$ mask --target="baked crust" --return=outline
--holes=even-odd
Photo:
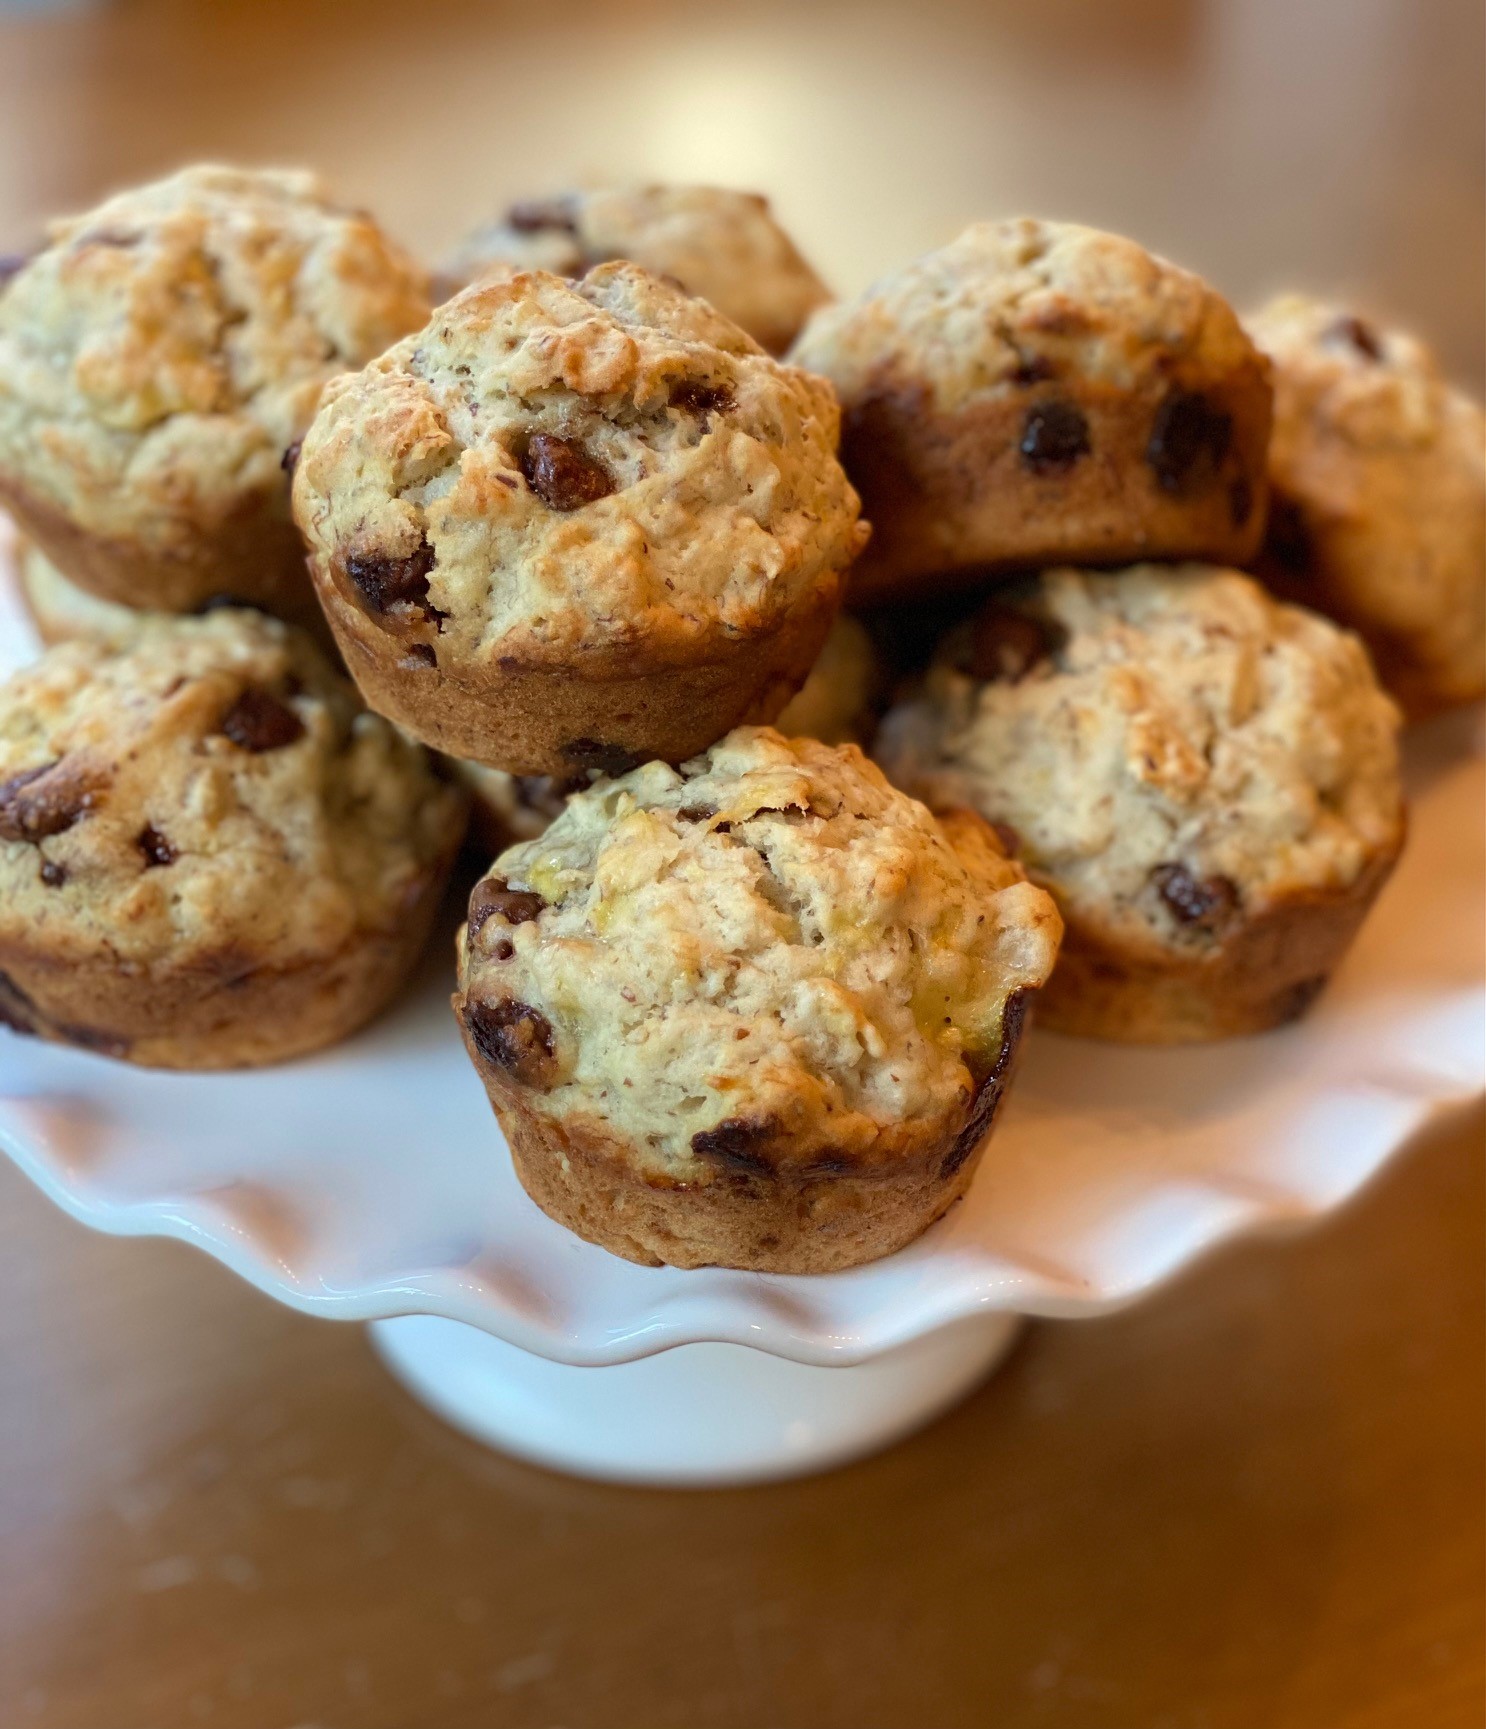
[[[919,385],[886,383],[843,407],[842,459],[873,526],[873,538],[851,572],[850,597],[855,604],[878,604],[973,586],[989,575],[1062,562],[1111,566],[1137,560],[1198,558],[1239,565],[1254,556],[1264,532],[1267,496],[1264,468],[1270,425],[1270,396],[1263,366],[1255,357],[1224,375],[1194,374],[1129,392],[1087,381],[1034,386],[950,412],[935,408]],[[1155,419],[1172,395],[1199,396],[1233,428],[1223,459],[1181,489],[1165,489],[1145,458]],[[1090,453],[1065,467],[1040,471],[1027,466],[1019,450],[1028,416],[1042,401],[1076,407],[1087,425]]]
[[[379,1015],[407,977],[424,946],[452,860],[452,853],[410,885],[397,928],[361,932],[334,953],[294,966],[254,966],[241,951],[225,950],[187,966],[127,967],[110,954],[62,958],[30,943],[0,942],[0,1022],[12,1029],[156,1069],[219,1070],[277,1063],[337,1043]]]
[[[575,793],[542,838],[508,850],[474,889],[458,948],[456,1014],[529,1192],[554,1218],[631,1260],[803,1272],[834,1270],[893,1252],[918,1234],[963,1192],[1011,1071],[1028,999],[1052,972],[1061,926],[1052,898],[1029,883],[982,818],[964,809],[938,817],[891,787],[860,751],[743,727],[677,772],[657,762]]]
[[[1345,954],[1398,858],[1406,828],[1400,819],[1393,845],[1373,858],[1354,882],[1344,888],[1293,893],[1244,918],[1209,948],[1176,948],[1153,939],[1140,943],[1129,929],[1102,929],[1064,904],[1065,936],[1058,963],[1044,991],[1039,1016],[1042,1025],[1062,1033],[1135,1044],[1184,1044],[1264,1032],[1300,1017],[1314,1001]]]
[[[999,826],[1031,877],[1057,898],[1066,926],[1065,946],[1045,994],[1044,1022],[1061,1030],[1134,1042],[1180,1042],[1256,1032],[1299,1014],[1336,965],[1400,852],[1405,824],[1397,758],[1397,711],[1378,686],[1359,641],[1313,614],[1279,604],[1237,571],[1146,565],[1108,576],[1058,569],[1007,589],[944,641],[923,686],[886,716],[876,746],[891,777],[935,808],[965,802]]]
[[[783,354],[812,310],[831,299],[827,289],[774,218],[766,199],[756,194],[709,186],[653,184],[590,188],[517,203],[500,220],[481,226],[461,243],[438,280],[445,299],[462,286],[505,269],[541,268],[574,278],[601,262],[623,258],[681,283],[689,293],[704,298],[772,353]]]
[[[966,1192],[975,1174],[1012,1075],[1032,991],[1022,989],[1007,999],[1001,1049],[973,1095],[955,1114],[931,1123],[900,1124],[884,1130],[866,1157],[821,1146],[805,1149],[786,1144],[762,1152],[727,1152],[694,1180],[675,1180],[645,1167],[639,1148],[596,1117],[555,1118],[535,1107],[527,1090],[484,1056],[468,1027],[464,992],[455,992],[453,1005],[469,1052],[506,1136],[519,1180],[541,1210],[583,1238],[635,1263],[693,1268],[710,1265],[779,1273],[822,1273],[842,1270],[889,1255],[916,1239]]]
[[[1417,338],[1334,304],[1289,294],[1272,301],[1249,321],[1252,335],[1274,362],[1275,422],[1269,457],[1272,505],[1268,539],[1254,570],[1270,589],[1333,618],[1357,632],[1367,644],[1381,681],[1412,719],[1479,698],[1486,689],[1486,427],[1480,406],[1447,383],[1433,354]]]
[[[283,462],[311,420],[323,385],[345,368],[359,366],[428,317],[427,275],[363,214],[346,210],[309,174],[200,165],[114,196],[91,211],[49,224],[48,243],[9,278],[0,297],[0,495],[62,574],[106,600],[165,612],[188,612],[224,594],[300,623],[314,624],[314,602],[290,516]]]
[[[415,962],[465,830],[466,798],[437,775],[423,751],[363,708],[302,633],[255,612],[225,609],[201,619],[144,618],[126,643],[74,642],[56,646],[0,689],[0,996],[11,1027],[151,1066],[215,1069],[277,1060],[335,1041],[378,1012]]]
[[[145,601],[150,611],[189,614],[214,601],[230,599],[309,629],[323,644],[327,628],[306,569],[304,548],[290,516],[288,482],[281,477],[268,491],[245,495],[229,515],[215,524],[197,523],[192,536],[163,549],[136,538],[102,536],[81,527],[17,482],[0,476],[0,500],[26,534],[65,578],[102,600],[137,609]]]
[[[456,660],[447,670],[438,657],[437,637],[423,621],[387,615],[373,620],[358,603],[341,569],[316,568],[317,589],[340,651],[368,706],[440,752],[518,773],[569,777],[591,768],[616,773],[652,759],[677,763],[699,752],[738,724],[771,722],[804,682],[826,639],[841,600],[842,573],[824,578],[815,596],[772,627],[744,634],[718,632],[688,660],[665,658],[638,648],[595,646],[566,661],[550,657],[520,663],[513,657]]]
[[[856,299],[815,313],[790,357],[832,380],[843,407],[842,461],[874,526],[874,538],[853,573],[852,599],[876,602],[933,594],[998,572],[1066,560],[1092,564],[1185,556],[1231,561],[1250,555],[1262,534],[1271,396],[1267,366],[1227,303],[1200,279],[1119,236],[1077,226],[1022,219],[972,225],[950,243],[877,282]]]
[[[520,272],[463,292],[420,333],[329,388],[302,447],[294,484],[294,513],[309,546],[315,583],[350,669],[372,705],[439,750],[517,773],[571,775],[576,768],[690,756],[743,720],[772,718],[806,677],[840,601],[845,571],[869,532],[837,458],[838,406],[826,381],[772,360],[709,306],[629,264],[609,264],[570,284],[540,272]]]

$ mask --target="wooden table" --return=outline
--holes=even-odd
[[[1477,1115],[1407,1156],[1346,1214],[1303,1241],[1237,1246],[1118,1319],[1036,1327],[1001,1373],[956,1413],[892,1453],[829,1477],[768,1490],[674,1495],[594,1488],[512,1464],[462,1441],[400,1395],[355,1330],[289,1314],[182,1247],[91,1237],[0,1168],[0,1724],[6,1729],[460,1729],[464,1726],[849,1729],[1035,1725],[1047,1729],[1472,1729],[1483,1721],[1483,1127]],[[570,5],[554,11],[453,2],[439,6],[135,3],[0,24],[0,248],[25,241],[44,214],[193,156],[311,161],[429,252],[504,198],[592,170],[762,184],[829,274],[848,288],[980,214],[1032,209],[1121,227],[1208,272],[1242,302],[1281,282],[1353,287],[1431,332],[1457,374],[1479,379],[1483,358],[1482,26],[1475,0],[1110,0],[978,5]]]

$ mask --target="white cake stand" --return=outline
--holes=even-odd
[[[1307,1021],[1271,1035],[1186,1051],[1135,1050],[1031,1033],[1017,1083],[969,1198],[911,1248],[869,1267],[819,1278],[637,1268],[579,1240],[546,1218],[523,1193],[448,1011],[451,944],[439,939],[400,1006],[352,1042],[311,1059],[264,1071],[210,1076],[156,1073],[0,1032],[0,1148],[80,1222],[111,1233],[176,1237],[198,1245],[270,1296],[312,1315],[369,1322],[383,1359],[417,1397],[479,1439],[545,1465],[600,1478],[671,1485],[745,1482],[820,1469],[885,1445],[942,1411],[983,1377],[1011,1345],[1023,1315],[1089,1317],[1128,1302],[1239,1231],[1313,1219],[1336,1207],[1433,1120],[1477,1098],[1483,1087],[1482,772],[1479,716],[1467,714],[1425,729],[1410,742],[1413,830],[1406,856],[1347,963]],[[0,662],[27,659],[35,646],[0,582]]]

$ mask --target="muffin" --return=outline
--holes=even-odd
[[[828,290],[772,216],[767,200],[755,194],[710,186],[642,185],[598,188],[513,204],[501,219],[470,234],[447,264],[439,285],[448,292],[508,268],[545,270],[576,279],[599,263],[627,259],[705,299],[771,353],[781,354],[796,337],[807,316],[831,297]]]
[[[657,762],[575,794],[542,839],[509,849],[475,888],[460,939],[456,1012],[528,1193],[547,1213],[583,1237],[635,1262],[793,1272],[831,1271],[886,1255],[914,1239],[967,1189],[1007,1082],[1029,995],[1048,977],[1058,945],[1057,909],[1001,852],[986,825],[964,812],[942,826],[924,807],[894,791],[859,751],[743,727],[679,770]]]
[[[1043,1022],[1064,1031],[1133,1042],[1178,1043],[1261,1031],[1302,1013],[1338,964],[1398,856],[1404,834],[1394,706],[1378,687],[1359,639],[1304,610],[1277,603],[1245,575],[1205,567],[1140,567],[1109,576],[1060,569],[1010,586],[946,643],[921,692],[889,712],[878,735],[877,756],[893,780],[935,806],[968,804],[992,822],[1030,875],[1055,895],[1067,927],[1063,953],[1040,1009]]]
[[[1241,561],[1253,554],[1263,527],[1266,453],[1271,407],[1267,368],[1226,303],[1200,280],[1121,238],[1078,226],[1019,220],[972,225],[956,241],[811,320],[790,357],[835,384],[843,410],[842,459],[874,526],[873,542],[853,575],[852,598],[871,603],[922,596],[990,573],[1066,560],[1103,564],[1147,557]]]
[[[166,615],[144,613],[101,598],[67,580],[36,546],[22,540],[16,549],[15,562],[18,594],[43,643],[50,645],[78,639],[120,644],[129,638],[145,620]]]
[[[845,614],[837,616],[822,652],[801,689],[779,715],[776,726],[785,736],[808,736],[827,743],[869,742],[883,677],[871,638],[858,620]],[[471,835],[487,858],[518,841],[538,838],[563,808],[567,795],[590,783],[594,776],[587,773],[562,781],[549,776],[516,776],[475,763],[454,760],[451,765],[472,796]]]
[[[0,687],[0,1017],[13,1028],[154,1067],[210,1069],[274,1062],[335,1042],[380,1012],[417,959],[464,827],[464,796],[435,775],[425,753],[362,708],[305,635],[254,612],[222,610],[204,618],[143,621],[129,647],[64,643]]]
[[[329,388],[298,457],[293,500],[322,604],[367,703],[440,751],[519,774],[568,778],[586,771],[619,772],[649,758],[682,761],[743,720],[771,720],[808,675],[837,611],[846,570],[866,536],[857,498],[836,460],[837,404],[826,382],[775,361],[711,307],[629,264],[610,264],[573,284],[543,272],[520,272],[465,291],[440,309],[427,328]]]
[[[1412,717],[1477,698],[1486,690],[1486,421],[1479,406],[1446,384],[1430,351],[1414,337],[1367,320],[1340,306],[1289,294],[1273,301],[1248,322],[1251,334],[1275,366],[1275,429],[1270,451],[1271,523],[1259,572],[1275,591],[1325,613],[1357,631],[1367,643],[1383,682]]]
[[[308,174],[197,167],[111,199],[87,214],[52,224],[48,244],[0,287],[0,499],[63,576],[105,600],[143,609],[185,612],[224,594],[298,620],[312,620],[314,603],[290,514],[285,467],[329,377],[362,364],[428,317],[426,278],[366,217],[339,209]]]

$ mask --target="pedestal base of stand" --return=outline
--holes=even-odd
[[[994,1313],[964,1321],[859,1365],[837,1368],[808,1366],[739,1345],[708,1343],[681,1346],[635,1362],[601,1367],[571,1367],[531,1355],[473,1327],[437,1317],[411,1316],[370,1323],[372,1339],[387,1365],[412,1393],[450,1423],[495,1448],[553,1469],[596,1479],[660,1486],[716,1486],[782,1478],[823,1470],[880,1449],[929,1421],[968,1393],[1004,1355],[1020,1330],[1020,1317]]]

